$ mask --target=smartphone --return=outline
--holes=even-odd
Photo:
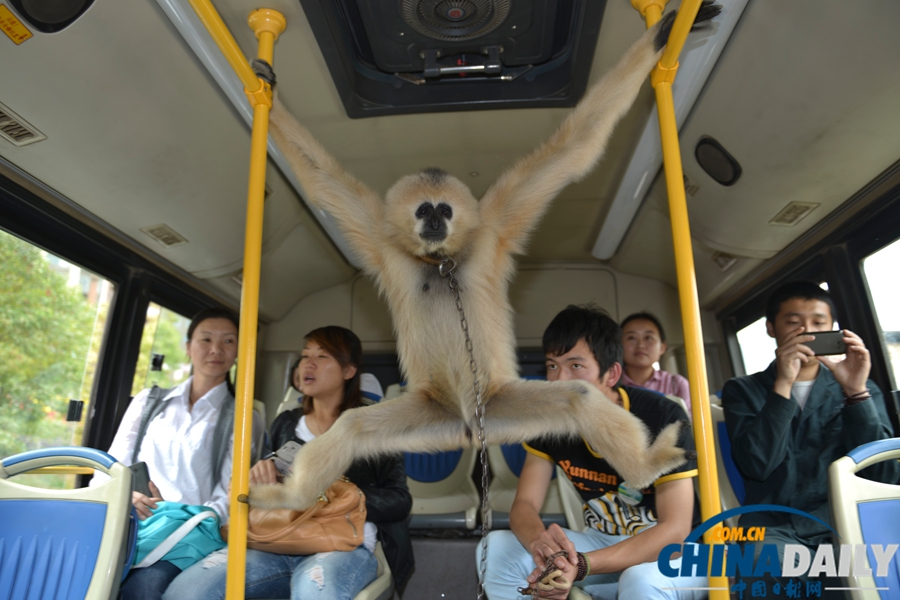
[[[134,491],[144,494],[148,497],[153,497],[149,486],[150,478],[146,463],[144,462],[138,462],[129,467],[132,472],[132,486]]]
[[[286,475],[290,473],[295,455],[303,446],[293,441],[289,441],[277,450],[272,458],[279,473]]]
[[[830,331],[828,332],[810,332],[809,335],[815,335],[815,340],[803,343],[812,350],[817,355],[833,355],[844,354],[846,351],[846,346],[843,340],[844,335],[842,331]]]

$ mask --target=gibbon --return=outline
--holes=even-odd
[[[508,287],[515,270],[513,255],[522,253],[530,232],[563,187],[585,176],[600,158],[614,125],[630,107],[665,44],[674,19],[674,11],[645,33],[627,52],[614,69],[592,88],[549,140],[502,175],[478,202],[462,181],[434,167],[398,180],[383,199],[347,172],[276,99],[271,114],[271,132],[311,202],[332,215],[390,307],[407,391],[401,397],[362,409],[346,411],[327,432],[304,446],[285,484],[252,486],[249,503],[263,507],[307,508],[356,459],[389,452],[437,452],[478,444],[472,370],[454,294],[435,263],[452,258],[479,375],[485,409],[485,435],[488,444],[511,444],[549,435],[581,436],[614,467],[631,486],[641,489],[686,460],[686,452],[676,446],[680,424],[671,424],[650,444],[644,424],[584,381],[527,381],[519,379]],[[719,13],[719,7],[705,1],[695,22],[705,21]],[[266,62],[253,61],[258,76],[274,83],[274,75]]]

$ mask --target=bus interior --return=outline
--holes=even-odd
[[[1,400],[0,455],[58,444],[108,449],[131,395],[157,381],[177,381],[187,375],[179,339],[192,313],[209,306],[240,307],[244,264],[243,246],[252,113],[241,85],[185,0],[83,1],[53,10],[25,0],[0,2],[0,231],[5,257],[33,252],[83,305],[38,311],[12,298],[22,277],[4,257],[2,305],[47,323],[0,322],[15,339],[0,339],[3,378],[28,370]],[[688,38],[674,89],[708,380],[690,383],[714,394],[730,377],[762,370],[772,357],[762,321],[766,296],[778,283],[803,278],[826,286],[836,299],[840,324],[860,334],[872,354],[871,378],[883,389],[895,432],[899,432],[897,379],[900,375],[900,312],[896,308],[900,228],[900,2],[721,0],[721,18]],[[602,77],[646,27],[640,15],[627,0],[515,1],[499,31],[523,50],[517,58],[466,52],[431,51],[448,25],[419,21],[398,2],[273,0],[265,5],[284,14],[288,27],[274,45],[279,98],[346,169],[381,195],[401,176],[437,166],[462,179],[478,198],[503,171],[549,136],[588,87]],[[565,305],[595,302],[617,320],[640,310],[657,314],[669,334],[661,368],[686,375],[688,371],[656,110],[649,81],[612,135],[604,157],[588,177],[562,190],[532,236],[510,288],[522,375],[543,376],[542,331]],[[328,214],[313,207],[271,143],[266,172],[255,396],[269,424],[290,393],[289,366],[299,355],[306,332],[326,324],[348,327],[363,341],[365,371],[374,375],[389,396],[402,381],[390,313]],[[417,568],[404,593],[406,598],[473,597],[477,580],[474,557],[480,523],[471,517],[448,525],[424,518],[414,532]],[[255,56],[257,43],[246,17],[259,5],[240,0],[214,0],[215,7],[247,58]],[[58,346],[77,339],[82,352],[60,381],[42,389]],[[60,335],[54,310],[79,314],[81,333]],[[28,428],[6,427],[25,404],[33,417]],[[464,478],[479,500],[481,472],[473,467]],[[83,478],[59,475],[49,485],[78,486]],[[532,36],[519,40],[513,23]]]

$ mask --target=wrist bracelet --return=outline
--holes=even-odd
[[[844,398],[844,406],[852,406],[859,403],[869,399],[873,396],[867,391],[862,395],[858,394],[847,397]]]
[[[576,581],[580,581],[590,574],[591,567],[589,558],[584,554],[579,552],[577,555],[578,560],[577,569],[577,574],[575,578]]]

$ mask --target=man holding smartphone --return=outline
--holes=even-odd
[[[837,347],[816,339],[815,332],[831,332],[835,319],[835,306],[828,292],[809,282],[793,282],[776,289],[770,297],[766,309],[767,332],[778,344],[773,363],[763,372],[730,380],[724,387],[722,395],[724,412],[734,460],[744,479],[746,491],[745,504],[771,504],[795,508],[812,514],[826,523],[831,522],[827,496],[827,471],[831,463],[859,445],[893,436],[881,391],[868,377],[871,365],[869,353],[861,338],[849,330],[841,330],[845,356],[836,358],[816,354],[816,346],[827,346],[832,349],[819,352],[835,353]],[[811,519],[782,512],[767,511],[743,514],[740,525],[766,527],[765,544],[777,544],[782,559],[785,544],[802,544],[814,550],[820,544],[831,543],[831,530]],[[886,461],[861,471],[860,475],[869,479],[894,483],[900,474],[896,461]]]

